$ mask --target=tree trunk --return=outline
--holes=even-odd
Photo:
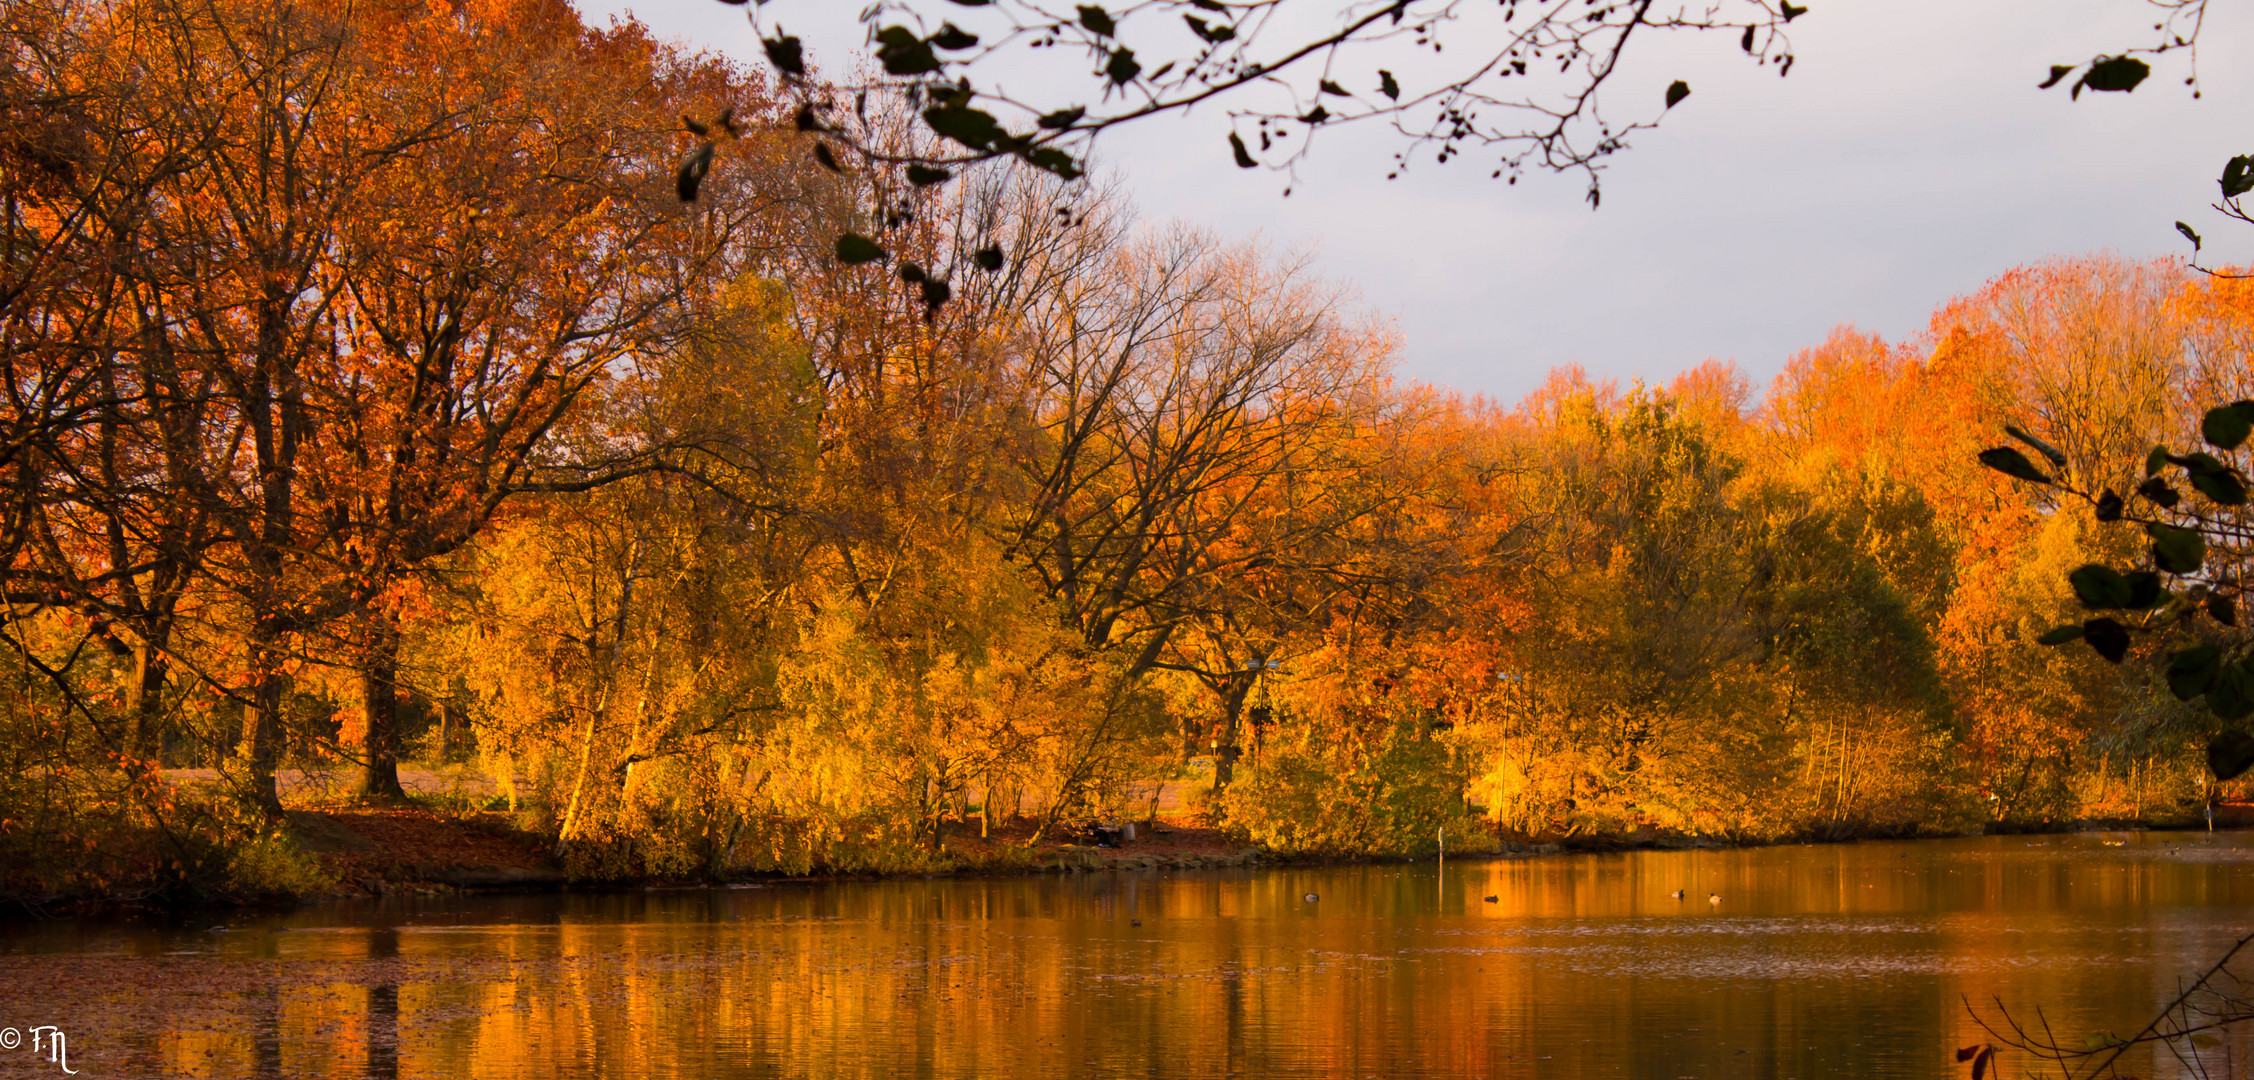
[[[1239,726],[1243,703],[1253,686],[1253,677],[1233,679],[1222,695],[1225,714],[1217,727],[1214,742],[1214,780],[1211,790],[1211,812],[1218,814],[1220,798],[1233,779],[1233,765],[1239,753],[1238,746]]]
[[[616,679],[620,653],[630,616],[633,589],[643,555],[642,537],[638,535],[633,540],[624,574],[607,657],[601,667],[600,683],[583,728],[574,781],[554,849],[555,856],[561,858],[582,827],[583,803],[600,726],[607,713]]]
[[[254,676],[242,714],[242,740],[237,754],[248,773],[246,793],[252,804],[270,819],[280,819],[284,813],[278,797],[276,774],[281,754],[283,733],[280,718],[283,686],[282,677],[273,664],[274,650],[269,637],[261,634],[254,638],[252,649]]]
[[[162,654],[161,645],[144,642],[133,648],[134,669],[129,690],[130,725],[123,750],[128,759],[137,756],[161,722],[162,690],[167,674],[167,666]]]
[[[367,799],[404,800],[405,793],[398,777],[399,736],[397,683],[399,638],[396,630],[385,617],[378,616],[381,625],[373,632],[369,656],[360,675],[364,726],[363,763],[355,794]]]

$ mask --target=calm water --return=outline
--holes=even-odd
[[[57,1025],[79,1076],[366,1077],[1637,1077],[1925,1077],[1963,1074],[1950,1051],[1983,1039],[1963,1001],[2042,1010],[2057,1032],[2135,1031],[2177,983],[2254,923],[2254,833],[1980,839],[1535,859],[1313,870],[1105,874],[1002,880],[925,880],[584,896],[436,898],[320,909],[190,928],[54,923],[0,928],[0,1026]],[[55,1065],[0,1036],[0,1076],[61,1076]],[[2241,1041],[2219,1049],[2240,1076],[2254,1051]]]

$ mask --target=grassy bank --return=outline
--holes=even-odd
[[[19,890],[8,898],[23,915],[50,916],[104,910],[282,906],[342,898],[472,891],[529,891],[687,886],[749,881],[862,880],[894,876],[1005,875],[1429,861],[1431,851],[1281,851],[1248,842],[1240,832],[1166,820],[1139,823],[1136,837],[1113,846],[1093,846],[1080,837],[1034,841],[1032,822],[1015,821],[984,829],[975,820],[952,823],[938,847],[899,870],[817,866],[801,874],[740,869],[714,876],[656,873],[634,868],[616,852],[557,856],[552,837],[525,830],[506,812],[443,805],[440,800],[413,799],[382,805],[337,801],[292,808],[279,828],[237,836],[238,849],[213,852],[207,862],[136,879],[101,880],[58,879],[43,891]],[[1647,830],[1545,837],[1488,835],[1451,842],[1449,858],[1469,860],[1649,849],[1715,849],[1793,843],[1929,838],[1965,833],[1841,832],[1750,841]],[[2205,828],[2203,814],[2137,822],[2100,819],[1991,826],[1990,833]],[[2217,828],[2254,827],[2254,805],[2230,804],[2218,808]]]

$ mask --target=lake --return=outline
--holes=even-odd
[[[399,897],[266,915],[225,914],[170,927],[115,921],[16,921],[0,929],[0,1028],[59,1027],[71,1067],[84,1077],[1288,1077],[1795,1078],[1964,1076],[1952,1050],[1985,1039],[1965,1004],[2042,1014],[2059,1034],[2130,1033],[2254,922],[2254,832],[2005,837],[1320,868],[1079,874],[1009,879],[922,879],[568,895]],[[50,1057],[0,1033],[0,1076],[62,1076]],[[2237,1034],[2210,1055],[2241,1073],[2254,1048]]]

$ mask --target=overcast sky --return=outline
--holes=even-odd
[[[2015,266],[2052,256],[2107,251],[2131,258],[2181,257],[2188,248],[2171,227],[2181,217],[2207,236],[2207,259],[2254,261],[2254,227],[2232,228],[2209,208],[2221,163],[2254,147],[2245,119],[2254,95],[2254,11],[2217,3],[2201,45],[2202,100],[2191,100],[2180,65],[2165,65],[2133,95],[2037,91],[2048,65],[2148,41],[2154,9],[2138,0],[1811,0],[1812,11],[1792,25],[1797,62],[1788,80],[1744,60],[1728,38],[1660,40],[1619,75],[1624,95],[1686,77],[1695,93],[1657,132],[1642,133],[1607,173],[1602,210],[1589,211],[1577,180],[1493,182],[1475,155],[1441,168],[1425,162],[1399,181],[1383,179],[1394,144],[1377,132],[1330,131],[1295,180],[1230,164],[1221,113],[1158,119],[1108,135],[1099,153],[1119,164],[1145,218],[1191,220],[1226,234],[1316,250],[1320,273],[1355,286],[1366,304],[1398,325],[1407,377],[1515,401],[1556,365],[1579,363],[1598,376],[1661,381],[1709,356],[1735,360],[1759,381],[1843,322],[1896,339],[1919,332],[1936,306]],[[631,9],[661,35],[746,58],[756,46],[739,9],[708,0],[580,0],[590,16]],[[817,63],[845,67],[852,6],[832,0],[769,0],[768,12],[816,45]]]

